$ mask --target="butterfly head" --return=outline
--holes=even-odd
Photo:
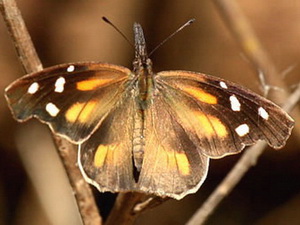
[[[133,30],[134,30],[135,46],[135,59],[133,63],[134,71],[138,73],[141,69],[146,71],[150,69],[152,64],[150,59],[148,57],[145,39],[144,36],[143,30],[140,24],[136,23],[134,23]]]

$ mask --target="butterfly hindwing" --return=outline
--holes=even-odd
[[[208,158],[199,151],[198,147],[191,141],[186,132],[180,123],[178,123],[176,116],[171,108],[166,103],[162,94],[158,93],[153,97],[152,102],[146,110],[145,117],[145,150],[143,160],[143,165],[137,186],[139,190],[161,196],[167,196],[178,199],[182,198],[186,194],[195,192],[199,187],[205,178],[207,173],[208,165]]]
[[[157,87],[164,96],[170,107],[175,111],[180,123],[191,139],[201,150],[201,152],[210,157],[221,157],[228,154],[236,153],[243,149],[245,145],[250,145],[259,140],[265,140],[271,146],[275,148],[279,148],[283,146],[289,136],[294,123],[292,119],[281,109],[273,103],[249,90],[227,81],[199,73],[183,71],[165,71],[157,74],[156,78],[157,82]]]
[[[133,141],[132,139],[135,108],[134,100],[132,98],[124,97],[108,115],[90,138],[85,142],[81,144],[79,148],[78,159],[79,166],[87,181],[97,187],[101,192],[108,191],[112,192],[127,191],[133,191],[135,186],[133,174],[132,153]]]
[[[25,76],[17,80],[6,89],[6,97],[15,118],[20,121],[25,121],[32,117],[36,117],[41,121],[48,124],[53,132],[66,138],[75,143],[80,143],[87,139],[105,116],[114,106],[123,92],[125,88],[124,86],[131,73],[128,69],[118,66],[102,63],[77,63],[75,64],[65,64],[48,68],[42,71]]]

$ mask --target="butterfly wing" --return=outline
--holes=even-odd
[[[160,196],[168,196],[173,198],[180,199],[187,194],[196,192],[204,180],[206,176],[208,168],[208,157],[202,154],[197,145],[191,141],[188,135],[181,124],[179,123],[175,113],[169,105],[165,101],[165,99],[161,93],[157,93],[152,100],[152,104],[150,104],[146,111],[145,118],[145,148],[142,168],[137,186],[138,191],[142,191]]]
[[[284,146],[286,141],[289,136],[294,125],[293,119],[279,107],[270,101],[236,84],[214,77],[194,72],[180,71],[165,71],[157,74],[156,79],[158,91],[164,95],[164,99],[175,113],[179,123],[192,141],[202,153],[210,157],[218,158],[230,154],[236,153],[242,150],[244,146],[253,144],[259,140],[265,140],[272,148],[280,148]]]
[[[88,138],[118,101],[120,96],[124,91],[126,82],[132,71],[122,67],[109,64],[99,63],[77,63],[75,64],[65,64],[48,68],[42,71],[25,76],[15,81],[6,89],[5,94],[14,117],[19,121],[25,121],[33,117],[37,117],[40,121],[48,124],[53,132],[66,138],[73,143],[80,143]]]
[[[283,147],[292,130],[294,123],[290,116],[272,102],[246,89],[227,81],[198,73],[183,71],[168,71],[155,74],[155,89],[151,103],[146,110],[145,123],[146,129],[144,158],[141,172],[138,183],[138,190],[162,196],[167,196],[179,199],[190,193],[196,192],[206,177],[209,158],[216,158],[239,152],[247,145],[253,144],[259,140],[265,140],[271,146],[275,148]]]
[[[135,108],[134,99],[130,97],[124,97],[112,111],[111,111],[91,137],[85,142],[80,145],[78,155],[78,163],[83,175],[87,181],[97,187],[101,192],[108,191],[112,192],[129,191],[133,191],[134,189],[135,183],[133,175],[132,150],[132,139]]]

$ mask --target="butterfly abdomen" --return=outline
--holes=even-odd
[[[133,135],[132,142],[133,140],[132,147],[132,152],[135,170],[136,168],[137,172],[140,172],[141,171],[142,163],[143,163],[144,151],[145,144],[144,135],[144,129],[145,131],[144,122],[144,112],[145,111],[141,110],[137,112],[134,117],[134,126]]]

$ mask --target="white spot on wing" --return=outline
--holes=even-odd
[[[50,102],[50,103],[47,104],[45,108],[46,110],[49,114],[50,115],[53,117],[55,117],[59,112],[60,111],[57,107],[57,106]]]
[[[60,77],[56,80],[55,85],[55,90],[53,91],[60,93],[62,93],[64,90],[64,85],[66,81],[65,80],[63,77]]]
[[[221,83],[219,83],[222,88],[227,89],[228,89],[228,87],[225,82],[221,81],[219,82]]]
[[[39,88],[39,84],[37,82],[33,82],[35,83],[32,83],[29,87],[27,91],[29,94],[33,94],[37,92]]]
[[[75,66],[74,65],[70,65],[67,69],[67,72],[73,72],[75,70]]]
[[[263,119],[268,120],[269,116],[268,112],[262,107],[259,107],[258,109],[258,113]]]
[[[231,105],[231,109],[234,111],[240,111],[241,105],[239,101],[236,97],[237,96],[233,95],[229,98]]]
[[[237,134],[241,137],[242,137],[249,133],[249,129],[250,130],[248,125],[247,124],[243,124],[239,126],[235,129],[235,130]]]

